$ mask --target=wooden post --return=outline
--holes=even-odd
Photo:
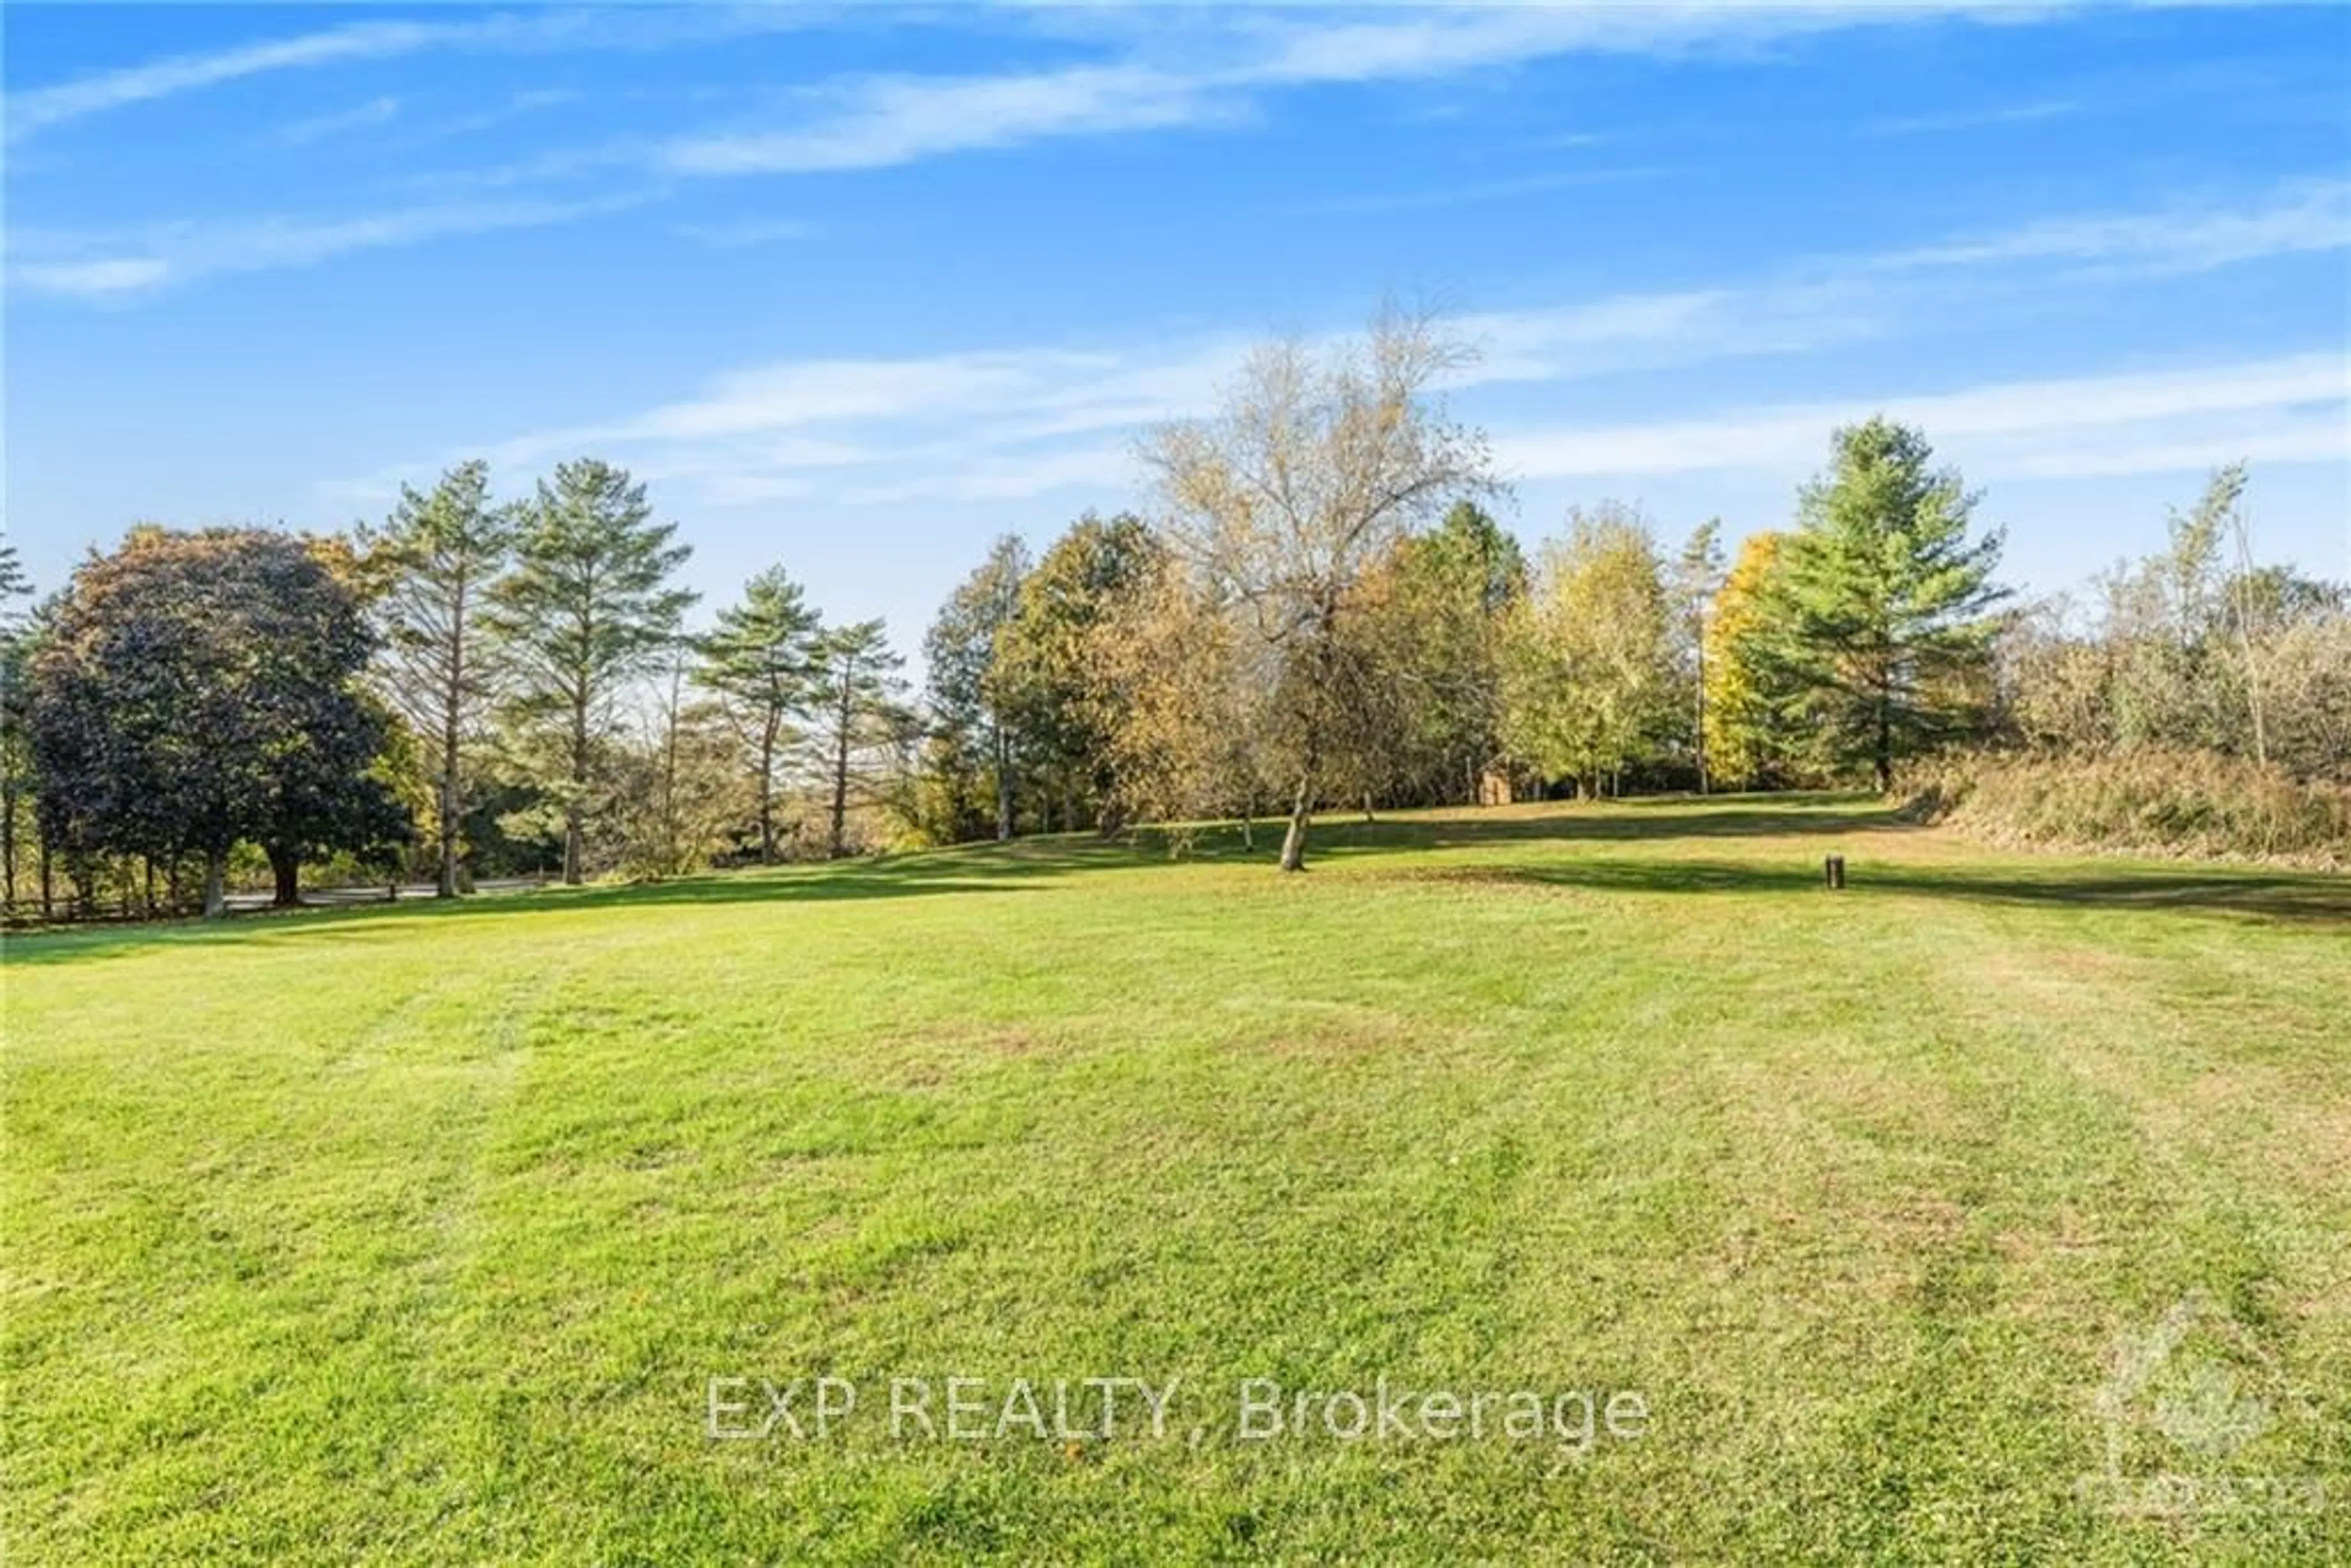
[[[1831,890],[1842,890],[1845,884],[1845,862],[1843,855],[1831,855],[1826,857],[1824,863],[1825,884]]]

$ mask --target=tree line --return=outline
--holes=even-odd
[[[238,853],[266,860],[279,903],[295,903],[305,862],[397,873],[427,860],[444,896],[460,893],[472,874],[546,867],[573,883],[610,871],[671,875],[734,851],[772,862],[784,852],[779,806],[797,768],[819,776],[830,805],[828,852],[852,849],[852,815],[893,770],[916,726],[878,621],[828,626],[781,569],[761,573],[704,633],[683,629],[696,596],[675,580],[689,554],[626,471],[589,457],[559,465],[524,502],[493,505],[485,464],[460,464],[426,492],[409,487],[384,521],[325,538],[253,528],[134,528],[118,549],[85,560],[60,594],[9,625],[5,870],[12,903],[30,868],[47,904],[60,871],[84,904],[113,893],[143,907],[219,909]],[[27,800],[37,867],[22,863]]]
[[[627,472],[590,457],[559,465],[521,501],[494,504],[486,465],[465,462],[345,535],[141,527],[5,629],[0,841],[8,900],[123,907],[220,909],[226,883],[265,864],[280,901],[295,901],[303,867],[386,875],[427,869],[447,896],[478,875],[543,867],[572,882],[1018,834],[1227,819],[1280,824],[1279,865],[1302,868],[1317,812],[1581,794],[1863,782],[1885,791],[1916,758],[1987,744],[2084,755],[2199,747],[2311,780],[2351,780],[2351,613],[2344,588],[2253,562],[2241,467],[2222,471],[2158,554],[2103,578],[2091,612],[2067,599],[2019,603],[1996,580],[2002,535],[1976,525],[1979,500],[1916,430],[1879,418],[1836,431],[1788,527],[1750,534],[1730,560],[1717,520],[1668,545],[1637,507],[1576,507],[1531,557],[1489,509],[1501,494],[1482,434],[1452,420],[1438,392],[1465,353],[1431,319],[1388,311],[1353,341],[1259,347],[1214,413],[1163,425],[1140,443],[1153,515],[1082,516],[1038,556],[1007,536],[952,593],[924,637],[926,686],[915,698],[880,622],[830,624],[782,566],[765,570],[693,632],[684,545]],[[12,553],[0,556],[0,605],[28,596]]]

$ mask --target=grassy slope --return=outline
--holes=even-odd
[[[1990,856],[1844,803],[1731,801],[1332,823],[1320,870],[1296,880],[1217,852],[1186,863],[1068,839],[648,890],[16,942],[7,965],[5,1344],[7,1534],[16,1560],[839,1558],[1102,1556],[1148,1532],[1159,1556],[2143,1559],[2351,1556],[2351,900],[2341,879]],[[1306,1386],[1638,1388],[1655,1412],[1648,1437],[1574,1459],[1552,1445],[1271,1443],[893,1445],[877,1417],[820,1445],[711,1444],[700,1433],[708,1375],[820,1372],[880,1387],[891,1375],[1183,1376],[1188,1416],[1227,1425],[1233,1380],[1260,1374]],[[2200,1287],[2237,1321],[2230,1345],[2283,1417],[2249,1453],[2265,1471],[2330,1477],[2330,1508],[2123,1521],[2071,1495],[2105,1451],[2092,1401],[2115,1339]],[[1853,857],[1850,891],[1817,892],[1813,869],[1832,847]]]

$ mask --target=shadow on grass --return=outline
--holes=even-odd
[[[1282,822],[1261,819],[1249,835],[1235,822],[1141,827],[1109,840],[1090,832],[1047,835],[832,862],[726,872],[658,883],[559,888],[464,900],[246,913],[218,924],[189,920],[14,935],[6,940],[6,963],[28,965],[84,959],[163,943],[196,946],[347,928],[377,930],[392,921],[496,918],[567,909],[789,902],[818,903],[1015,890],[1075,873],[1189,862],[1270,865],[1279,852]],[[1461,808],[1364,820],[1328,811],[1315,821],[1310,862],[1522,842],[1627,842],[1871,832],[1905,826],[1873,796],[1813,794],[1771,797],[1647,797],[1594,807],[1561,803],[1494,810]]]
[[[1006,893],[1029,890],[1018,880],[879,873],[874,862],[859,862],[855,871],[843,867],[805,868],[785,873],[723,873],[664,883],[561,888],[451,902],[375,903],[347,907],[256,912],[214,922],[194,919],[10,935],[4,945],[7,967],[83,961],[167,946],[191,947],[294,939],[395,939],[411,922],[472,921],[562,911],[664,905],[786,902],[817,904],[978,892]]]
[[[1649,797],[1584,806],[1556,804],[1536,815],[1511,809],[1489,816],[1464,809],[1364,821],[1360,816],[1328,814],[1317,819],[1310,843],[1310,859],[1353,853],[1459,849],[1521,841],[1629,843],[1680,840],[1756,839],[1825,835],[1837,837],[1916,831],[1915,826],[1873,795],[1785,797],[1786,803],[1766,803],[1766,798]],[[1277,823],[1267,853],[1279,845]]]
[[[1182,863],[1269,865],[1279,852],[1280,822],[1260,821],[1249,840],[1235,822],[1141,828],[1113,840],[1075,832],[821,864],[714,873],[669,883],[503,894],[459,902],[361,907],[10,936],[5,945],[8,966],[71,962],[152,947],[329,936],[392,941],[406,921],[506,919],[554,910],[777,903],[825,903],[1021,891],[1076,873]],[[1599,805],[1451,810],[1364,820],[1331,812],[1316,821],[1309,862],[1374,861],[1389,854],[1539,843],[1593,844],[1896,835],[1917,831],[1875,796],[1815,794],[1767,797],[1651,797]],[[2046,873],[1999,867],[1883,865],[1855,860],[1853,893],[1873,889],[2005,903],[2211,910],[2285,921],[2351,921],[2351,879],[2308,873],[2185,870],[2155,862],[2085,872],[2077,862],[2053,862]],[[1786,863],[1585,858],[1531,866],[1432,867],[1402,879],[1470,879],[1635,894],[1767,894],[1818,888],[1818,870],[1809,852],[1790,852]]]
[[[2045,873],[2021,873],[2012,867],[1917,866],[1851,862],[1845,892],[1827,894],[1818,871],[1808,865],[1768,865],[1715,862],[1584,860],[1534,867],[1501,866],[1433,868],[1410,879],[1637,894],[1786,894],[1802,891],[1844,898],[1865,898],[1875,892],[1998,904],[2081,908],[2170,910],[2228,914],[2268,921],[2351,924],[2351,879],[2322,873],[2184,870],[2157,865],[2086,872],[2074,863],[2055,865]]]

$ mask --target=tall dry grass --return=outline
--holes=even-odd
[[[1897,779],[1896,791],[1910,813],[1991,842],[2020,846],[2212,858],[2246,858],[2333,869],[2351,869],[2351,786],[2299,780],[2273,767],[2206,751],[2142,749],[2104,757],[1980,752],[1950,754],[1915,764]]]

